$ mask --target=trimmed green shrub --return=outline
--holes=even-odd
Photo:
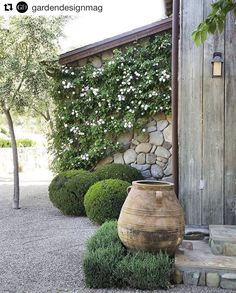
[[[22,139],[18,139],[16,140],[18,148],[19,147],[32,147],[36,145],[36,142],[34,140],[27,138],[20,138]]]
[[[118,236],[117,229],[117,221],[111,221],[103,224],[98,230],[95,235],[88,239],[86,246],[86,253],[84,259],[83,266],[85,274],[85,281],[87,286],[91,288],[109,288],[117,286],[120,287],[121,285],[114,272],[116,271],[117,265],[123,258],[126,254],[126,250],[120,240]]]
[[[140,180],[144,179],[141,173],[136,169],[127,165],[123,164],[119,164],[113,163],[114,164],[109,164],[101,167],[96,170],[95,173],[99,180],[110,179],[118,179],[127,181],[130,183],[132,183],[132,181]]]
[[[161,252],[157,255],[151,253],[138,251],[140,252],[130,252],[121,260],[117,266],[116,270],[116,274],[118,279],[122,279],[124,286],[145,290],[154,290],[158,287],[167,288],[170,286],[170,282],[171,276],[173,269],[170,258],[167,254]]]
[[[119,286],[119,282],[117,279],[116,274],[113,272],[116,271],[117,264],[121,261],[124,256],[125,252],[125,248],[120,246],[121,245],[114,244],[114,246],[110,246],[106,248],[99,248],[96,250],[86,254],[84,260],[84,270],[86,278],[85,279],[86,285],[91,288],[110,288],[115,286]]]
[[[84,203],[85,208],[87,216],[93,221],[99,224],[103,224],[105,221],[110,220],[118,219],[122,206],[126,198],[127,194],[127,189],[130,185],[129,182],[117,179],[109,179],[103,180],[98,182],[89,188],[85,196]]]
[[[0,138],[0,148],[4,148],[11,147],[11,143],[10,140],[6,139]]]
[[[54,177],[49,186],[49,197],[52,196],[53,198],[54,194],[55,193],[56,193],[62,188],[65,186],[65,182],[69,180],[68,179],[76,175],[82,173],[80,172],[84,170],[70,170],[62,172],[61,172]]]
[[[92,185],[96,182],[96,177],[91,173],[87,171],[81,170],[71,170],[62,172],[55,177],[52,181],[49,187],[49,197],[54,206],[58,208],[64,215],[81,216],[85,216],[84,200],[84,196],[88,189]]]
[[[99,248],[107,248],[111,246],[117,245],[121,247],[123,247],[123,245],[120,240],[118,235],[117,228],[117,222],[116,220],[114,221],[109,221],[104,223],[98,230],[95,235],[87,240],[86,246],[88,251],[90,252],[95,251]]]
[[[32,147],[36,145],[36,142],[31,139],[25,138],[21,139],[17,139],[16,141],[17,145],[17,147]],[[0,148],[4,148],[11,147],[11,141],[8,139],[4,139],[0,138]]]
[[[171,275],[173,271],[173,263],[169,256],[163,253],[155,254],[143,252],[128,251],[123,245],[119,239],[117,231],[117,221],[111,221],[103,224],[98,230],[95,235],[88,240],[86,246],[86,252],[83,264],[86,286],[93,288],[129,287],[150,290],[158,289],[159,287],[168,288],[170,284]]]

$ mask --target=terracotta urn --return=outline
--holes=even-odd
[[[141,180],[139,181],[134,181],[128,189],[129,192],[121,211],[118,221],[118,234],[121,241],[127,248],[153,252],[165,251],[170,255],[174,255],[178,245],[182,242],[185,228],[183,211],[174,192],[174,184],[162,181],[153,181]]]

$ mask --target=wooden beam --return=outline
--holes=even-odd
[[[181,28],[179,79],[180,84],[179,87],[179,196],[181,203],[184,207],[186,224],[201,224],[201,197],[200,182],[201,178],[202,140],[202,87],[203,61],[203,45],[197,48],[194,43],[191,36],[192,32],[203,19],[203,4],[204,0],[182,0],[181,15]]]
[[[225,32],[225,54],[224,58],[225,68],[225,216],[225,224],[230,225],[236,225],[236,89],[236,45],[236,41],[235,18],[232,12],[227,17]]]

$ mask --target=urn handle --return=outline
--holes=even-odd
[[[127,189],[127,193],[129,193],[132,187],[133,186],[129,186]]]
[[[160,191],[156,191],[156,199],[158,204],[162,204],[163,194],[164,193]]]

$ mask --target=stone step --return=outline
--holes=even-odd
[[[187,285],[193,285],[213,287],[215,288],[220,287],[220,288],[236,290],[236,257],[220,255],[216,255],[212,254],[211,250],[207,241],[183,241],[183,243],[175,257],[175,282],[179,284],[183,283]]]
[[[230,225],[210,225],[209,228],[210,235],[209,242],[210,247],[213,254],[218,255],[232,256],[236,256],[236,226]]]

